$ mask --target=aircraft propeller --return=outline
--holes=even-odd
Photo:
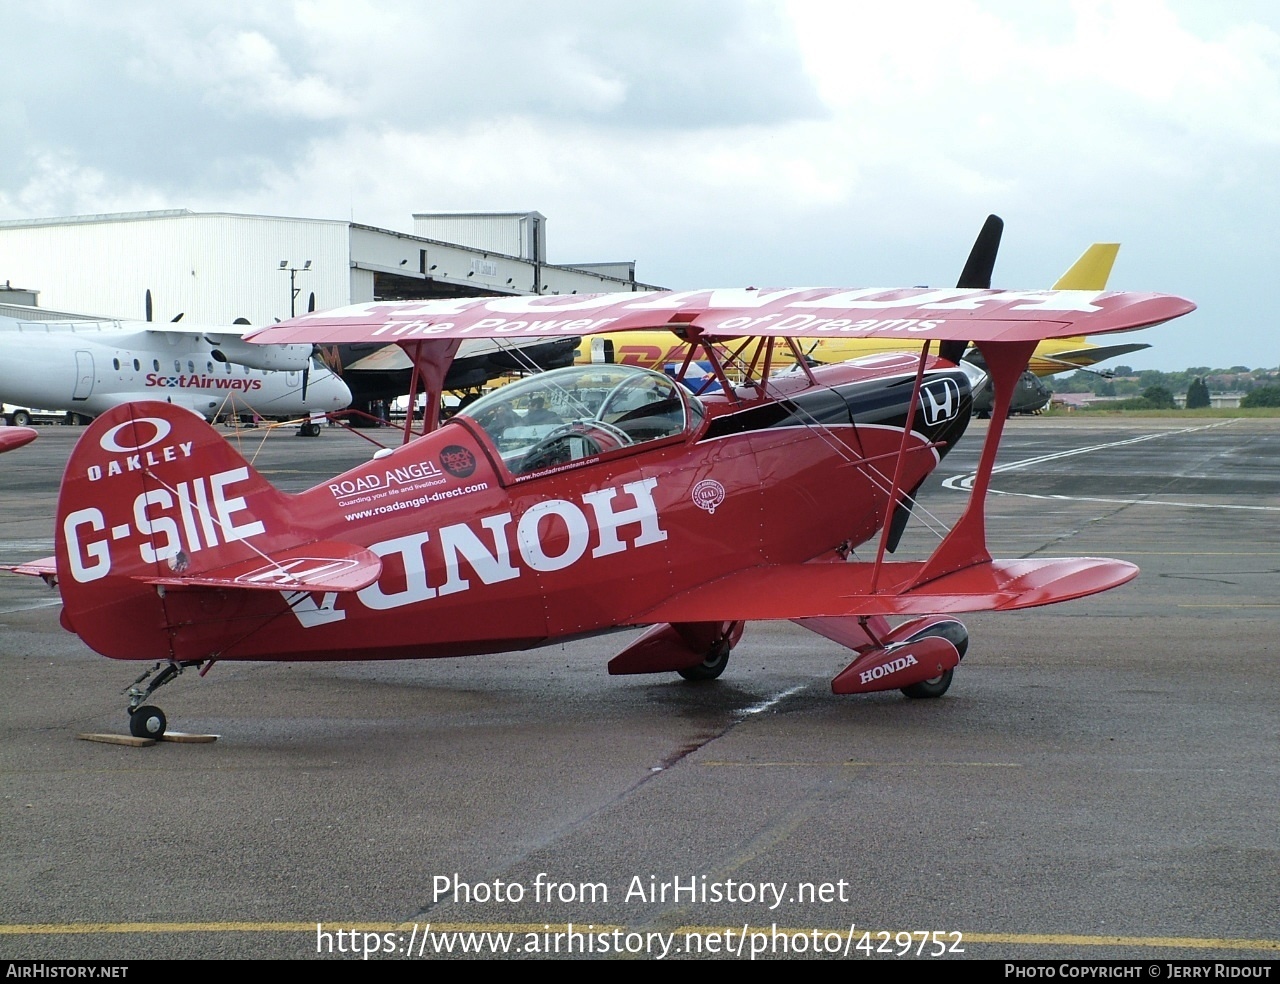
[[[987,218],[976,239],[957,283],[957,288],[991,290],[992,277],[1003,229],[1003,220],[992,213]],[[939,357],[958,364],[968,346],[968,342],[946,341],[940,345]]]
[[[148,288],[145,292],[145,320],[148,324],[153,321],[153,303],[151,290]],[[171,319],[171,323],[177,322],[181,320],[185,312],[181,312]]]
[[[304,402],[306,400],[311,362],[319,353],[320,349],[317,343],[313,348],[311,355],[307,363],[302,372],[302,380],[301,397]],[[309,296],[307,309],[308,313],[314,313],[316,305],[316,295],[312,291]]]
[[[1003,229],[1003,219],[991,213],[987,218],[972,247],[957,283],[957,288],[982,289],[989,291]],[[891,553],[896,550],[911,513],[911,506],[919,489],[919,485],[898,502],[891,516],[889,535],[886,542],[886,549]],[[959,365],[969,346],[969,342],[948,340],[940,344],[938,354],[940,358]]]

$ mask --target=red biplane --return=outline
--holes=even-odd
[[[650,627],[608,662],[611,674],[673,672],[697,681],[719,676],[748,619],[789,619],[848,647],[856,657],[831,683],[837,694],[899,689],[911,697],[940,697],[968,644],[955,612],[1025,608],[1073,599],[1120,585],[1138,573],[1132,564],[1095,558],[992,560],[985,544],[984,499],[1011,394],[1039,339],[1140,329],[1188,313],[1195,305],[1171,295],[1069,291],[997,291],[968,286],[956,289],[752,289],[372,303],[298,318],[256,331],[256,342],[395,342],[415,364],[414,387],[426,393],[427,418],[417,434],[410,414],[404,444],[299,495],[278,492],[211,428],[184,410],[153,401],[116,407],[89,426],[69,460],[57,509],[55,558],[22,568],[57,582],[64,626],[106,657],[157,662],[155,679],[130,691],[131,730],[140,737],[163,735],[166,717],[146,699],[181,670],[227,660],[349,660],[439,657],[521,650],[625,627]],[[720,386],[703,396],[660,373],[625,365],[579,366],[548,372],[499,388],[441,425],[436,419],[443,376],[460,342],[468,338],[530,339],[661,328],[674,330]],[[918,488],[967,427],[973,394],[980,385],[993,386],[995,407],[969,503],[954,527],[927,559],[891,561]],[[813,368],[797,355],[800,337],[889,337],[915,352]],[[968,342],[982,350],[986,374],[960,361]],[[795,368],[773,372],[780,348],[792,354]]]

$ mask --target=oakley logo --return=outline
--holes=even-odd
[[[167,437],[171,429],[169,422],[160,418],[142,417],[111,427],[100,439],[100,446],[106,451],[116,453],[132,453],[151,447]],[[121,443],[122,432],[132,428],[132,433]],[[149,438],[145,436],[149,428],[154,431]]]

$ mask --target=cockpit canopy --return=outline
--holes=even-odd
[[[576,366],[536,375],[500,388],[471,404],[461,413],[483,430],[498,450],[510,474],[519,475],[682,434],[698,425],[706,414],[703,406],[662,373],[627,365]]]

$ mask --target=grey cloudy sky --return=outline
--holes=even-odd
[[[335,218],[408,231],[413,211],[539,210],[548,216],[551,262],[636,259],[641,280],[671,287],[796,285],[885,286],[953,283],[985,214],[995,211],[1007,221],[998,286],[1047,287],[1092,240],[1123,243],[1111,287],[1181,293],[1201,305],[1196,315],[1141,336],[1156,347],[1131,361],[1155,369],[1280,365],[1280,334],[1264,298],[1276,270],[1280,150],[1280,4],[1181,0],[774,2],[513,2],[298,0],[292,3],[0,1],[9,42],[0,71],[0,219],[176,207]]]

